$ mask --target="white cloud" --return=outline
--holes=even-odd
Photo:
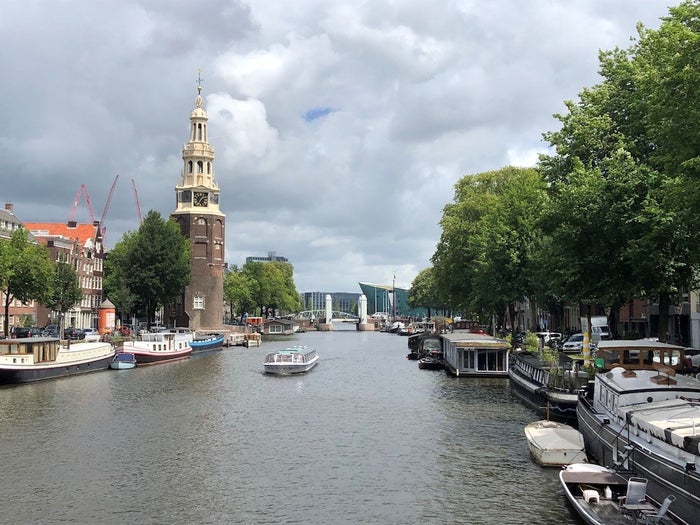
[[[667,13],[666,2],[629,0],[518,1],[482,2],[471,0],[349,2],[338,0],[211,0],[206,9],[186,0],[138,0],[39,4],[15,1],[4,2],[0,26],[0,65],[4,74],[0,152],[4,161],[0,198],[13,202],[16,215],[27,221],[66,221],[77,189],[84,183],[89,188],[95,210],[101,211],[116,173],[120,175],[107,220],[109,244],[139,226],[130,179],[135,179],[143,214],[153,208],[166,217],[174,209],[174,187],[180,178],[182,153],[196,94],[197,71],[201,68],[211,142],[216,151],[215,174],[222,191],[222,208],[227,217],[227,261],[241,266],[246,256],[275,252],[291,259],[299,291],[359,291],[357,281],[390,282],[396,274],[397,285],[408,286],[419,271],[428,266],[440,233],[439,222],[444,205],[453,199],[454,185],[461,176],[511,165],[532,166],[546,146],[541,134],[558,126],[551,114],[563,111],[563,101],[598,81],[598,50],[628,45],[638,20],[654,28]]]

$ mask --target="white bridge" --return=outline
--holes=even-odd
[[[295,319],[301,319],[313,321],[325,321],[327,314],[326,310],[304,310],[295,315]],[[361,320],[359,317],[346,312],[332,311],[331,318],[332,322],[338,322],[357,323]]]

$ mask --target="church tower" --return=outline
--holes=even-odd
[[[182,234],[189,239],[191,247],[190,262],[192,279],[169,319],[177,326],[199,329],[219,329],[223,323],[223,279],[225,268],[225,216],[220,209],[220,190],[214,178],[214,149],[209,145],[207,127],[208,117],[203,107],[201,79],[199,77],[194,109],[191,114],[189,140],[184,146],[182,152],[183,165],[180,183],[175,186],[176,198],[176,210],[170,215],[180,226]]]

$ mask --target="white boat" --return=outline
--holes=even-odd
[[[651,524],[680,524],[669,517],[669,509],[672,509],[676,499],[675,495],[670,495],[659,505],[653,504],[646,496],[647,479],[623,476],[610,469],[597,465],[584,463],[568,465],[560,471],[559,476],[566,497],[581,518],[589,525],[628,525]]]
[[[189,342],[189,336],[183,333],[163,332],[155,333],[143,333],[138,340],[130,341],[124,341],[118,352],[133,354],[138,365],[148,365],[184,359],[188,358],[192,352],[192,348]]]
[[[659,504],[671,493],[677,498],[668,512],[683,522],[696,523],[700,506],[700,382],[694,378],[678,375],[670,368],[664,368],[657,364],[658,370],[627,370],[619,366],[605,373],[596,374],[593,386],[579,402],[577,409],[579,430],[584,436],[588,458],[596,463],[637,473],[649,481],[647,493],[651,500]]]
[[[30,382],[57,377],[107,369],[115,353],[114,349],[109,343],[101,342],[68,342],[64,346],[58,338],[39,337],[0,340],[0,384],[9,384]]]
[[[542,466],[549,467],[559,467],[573,463],[582,463],[586,461],[585,446],[583,436],[574,428],[565,424],[548,420],[540,420],[526,425],[524,431],[527,439],[530,452],[535,462]]]
[[[264,369],[266,373],[284,375],[302,373],[309,371],[317,364],[319,357],[317,351],[304,346],[294,346],[269,353],[264,357]]]

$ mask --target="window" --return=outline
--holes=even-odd
[[[194,296],[193,301],[193,308],[196,309],[204,309],[205,305],[205,298],[202,296]]]
[[[269,327],[269,333],[274,334],[279,334],[283,333],[282,326],[283,325],[279,325],[271,324]]]

